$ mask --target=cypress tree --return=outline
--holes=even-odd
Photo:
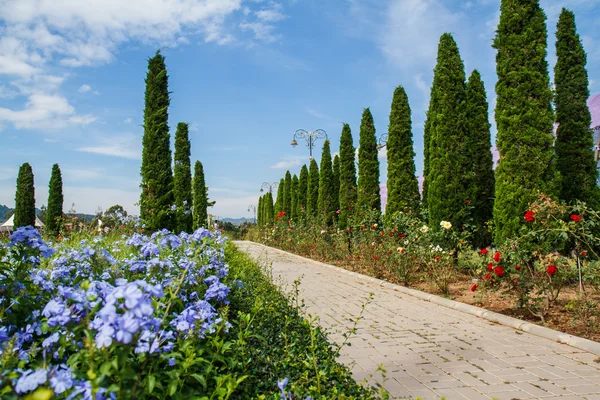
[[[49,186],[48,205],[46,213],[46,230],[52,235],[57,235],[60,231],[61,225],[60,227],[63,211],[63,205],[64,201],[63,192],[63,187],[61,171],[58,164],[53,164]]]
[[[392,103],[388,130],[387,151],[388,166],[386,215],[392,217],[395,212],[408,211],[417,212],[419,208],[420,195],[415,170],[412,132],[411,111],[407,94],[402,86],[398,86],[395,91]]]
[[[477,247],[482,247],[490,244],[491,238],[485,227],[486,222],[492,219],[493,215],[494,182],[493,161],[491,150],[490,124],[488,117],[488,104],[484,85],[479,73],[476,69],[471,75],[467,83],[466,100],[466,110],[467,132],[465,148],[465,153],[470,164],[465,179],[468,186],[466,193],[471,203],[472,215],[476,229],[474,243]]]
[[[298,189],[299,181],[298,176],[294,174],[292,178],[291,187],[291,217],[294,222],[298,222]]]
[[[587,57],[576,29],[575,16],[572,11],[563,8],[557,25],[556,42],[557,62],[554,70],[556,118],[558,124],[556,142],[557,168],[561,176],[560,196],[563,201],[570,202],[580,200],[596,206],[598,201],[598,189],[596,183],[598,175],[593,152],[593,133],[590,128],[592,122],[590,112],[586,102],[589,97],[588,78],[586,67]]]
[[[381,211],[381,205],[379,181],[379,165],[376,133],[372,115],[368,107],[363,113],[360,129],[360,133],[358,157],[358,203],[362,210],[372,210]]]
[[[318,211],[319,182],[319,170],[316,162],[313,158],[310,163],[307,192],[307,216],[312,217],[317,217]]]
[[[191,232],[193,224],[193,219],[191,211],[192,201],[192,181],[190,155],[191,155],[191,149],[188,132],[189,131],[188,124],[182,122],[178,124],[175,137],[175,154],[174,177],[174,189],[176,209],[177,232]]]
[[[264,205],[264,196],[260,196],[259,199],[258,203],[257,218],[257,224],[260,226],[264,225],[263,217]]]
[[[349,223],[349,219],[356,205],[357,201],[356,171],[355,158],[355,149],[353,145],[353,141],[350,127],[348,124],[344,124],[341,135],[340,142],[340,179],[339,200],[340,204],[339,225],[340,229],[346,229]]]
[[[433,128],[430,132],[429,157],[428,194],[429,220],[432,227],[439,228],[439,224],[442,220],[449,221],[454,225],[460,226],[464,220],[465,198],[465,175],[467,171],[466,164],[467,158],[464,152],[464,138],[466,133],[465,106],[466,95],[465,78],[463,63],[460,57],[458,47],[451,34],[446,33],[441,36],[435,73],[439,83],[437,89],[437,104],[435,112]]]
[[[284,182],[285,186],[283,202],[283,210],[288,218],[292,217],[291,216],[291,211],[292,189],[292,180],[290,170],[286,171]]]
[[[18,227],[30,226],[34,227],[36,218],[35,209],[35,198],[34,177],[32,169],[29,163],[25,163],[20,167],[18,175],[15,200],[14,223],[14,227],[15,231]]]
[[[523,215],[541,191],[551,195],[555,194],[557,177],[553,152],[553,113],[551,107],[552,94],[549,86],[548,65],[546,60],[547,46],[546,16],[539,4],[538,0],[515,1],[511,0],[502,0],[500,19],[493,45],[497,52],[496,56],[498,81],[496,85],[497,101],[495,116],[498,130],[497,137],[497,146],[500,156],[500,161],[495,173],[496,180],[494,210],[495,244],[500,245],[508,238],[515,235],[525,222]]]
[[[274,216],[275,212],[274,211],[273,196],[271,192],[268,192],[266,196],[265,203],[265,223],[268,225],[272,225],[274,221]]]
[[[437,98],[438,100],[437,92],[438,80],[434,70],[434,77],[430,94],[430,101],[424,128],[424,163],[423,180],[422,207],[428,210],[428,200],[429,184],[428,177],[430,169],[430,153],[431,133],[434,129],[435,118],[437,114]]]
[[[333,182],[334,204],[334,209],[337,211],[340,207],[339,197],[340,187],[340,159],[338,155],[335,155],[333,159]]]
[[[285,212],[284,204],[285,192],[285,182],[284,178],[281,178],[279,184],[277,192],[277,194],[274,206],[275,206],[274,214],[278,214],[281,212]]]
[[[208,223],[208,216],[207,212],[208,202],[207,191],[202,163],[200,161],[196,161],[194,170],[193,187],[193,226],[195,230],[201,227],[207,227]]]
[[[318,212],[321,222],[328,226],[332,225],[336,209],[335,207],[334,192],[334,179],[332,165],[330,146],[329,140],[326,140],[323,147],[321,161],[319,180],[318,205]]]
[[[176,225],[175,214],[170,210],[174,202],[170,141],[168,122],[168,108],[170,104],[168,86],[168,77],[164,57],[158,50],[156,55],[149,59],[146,80],[145,107],[144,112],[144,129],[141,172],[141,186],[140,215],[146,224],[148,230],[153,231],[165,228],[171,230],[175,229]]]
[[[301,169],[300,174],[297,191],[297,212],[300,220],[304,220],[306,215],[307,205],[308,185],[308,181],[309,175],[307,166],[303,165]]]

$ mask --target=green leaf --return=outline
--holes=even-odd
[[[152,393],[155,387],[156,383],[156,378],[154,375],[150,375],[149,377],[148,375],[148,392],[151,393]]]

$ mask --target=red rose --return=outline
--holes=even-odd
[[[527,211],[524,215],[525,220],[526,218],[526,222],[533,222],[534,220],[535,213],[532,211]]]
[[[514,267],[516,268],[515,269],[518,271],[520,271],[522,267],[518,265]]]
[[[490,271],[494,270],[493,269],[493,263],[489,263],[487,266],[487,270]]]
[[[478,286],[479,285],[475,284],[473,286],[472,284],[471,291],[473,292],[477,290]]]
[[[497,266],[494,270],[495,274],[500,277],[502,277],[503,276],[505,272],[503,268],[501,266]]]
[[[406,235],[402,233],[401,234],[400,232],[399,237],[402,238],[406,237]]]
[[[491,274],[489,273],[487,273],[484,278],[485,281],[486,279],[486,281],[490,280],[491,276]]]
[[[557,271],[557,267],[554,265],[549,265],[546,271],[548,274],[549,275],[554,275]]]
[[[468,199],[465,200],[466,203],[470,203],[470,200]]]
[[[377,256],[375,256],[374,259],[376,261],[380,258]]]
[[[489,250],[486,248],[480,250],[480,254],[484,256],[488,254]]]
[[[587,255],[587,251],[582,251],[581,254],[581,256],[586,256]]]
[[[496,252],[493,257],[494,261],[496,262],[500,262],[500,256],[501,258],[500,252]]]
[[[582,219],[580,215],[576,214],[571,214],[570,217],[571,220],[575,222],[578,222],[582,220],[580,219]]]

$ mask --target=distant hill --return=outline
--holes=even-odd
[[[5,216],[7,216],[9,212],[13,211],[13,209],[8,207],[4,205],[0,205],[0,224],[5,222],[8,218]],[[94,219],[94,215],[79,213],[73,214],[80,219],[84,219],[88,222],[90,222]],[[41,210],[36,208],[36,215],[39,215],[41,212]]]
[[[220,219],[220,221],[227,222],[229,222],[235,225],[240,225],[247,222],[254,222],[254,219],[252,218],[248,219],[248,218],[243,217],[241,218],[224,218]]]

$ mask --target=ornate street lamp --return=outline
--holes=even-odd
[[[312,132],[309,132],[303,129],[299,129],[294,133],[291,145],[295,148],[298,144],[297,139],[304,139],[306,142],[309,149],[309,160],[312,161],[312,151],[314,147],[315,142],[319,139],[323,139],[327,140],[327,135],[325,131],[321,129],[318,129]]]
[[[254,222],[256,225],[256,215],[257,209],[256,205],[251,204],[251,205],[248,206],[248,212],[253,211],[254,217]]]
[[[377,149],[380,150],[386,147],[388,138],[388,134],[384,134],[380,136],[378,142]]]
[[[271,183],[265,182],[261,185],[260,193],[261,192],[263,192],[268,189],[271,194],[272,194],[273,190],[274,190],[280,185],[276,182]]]

